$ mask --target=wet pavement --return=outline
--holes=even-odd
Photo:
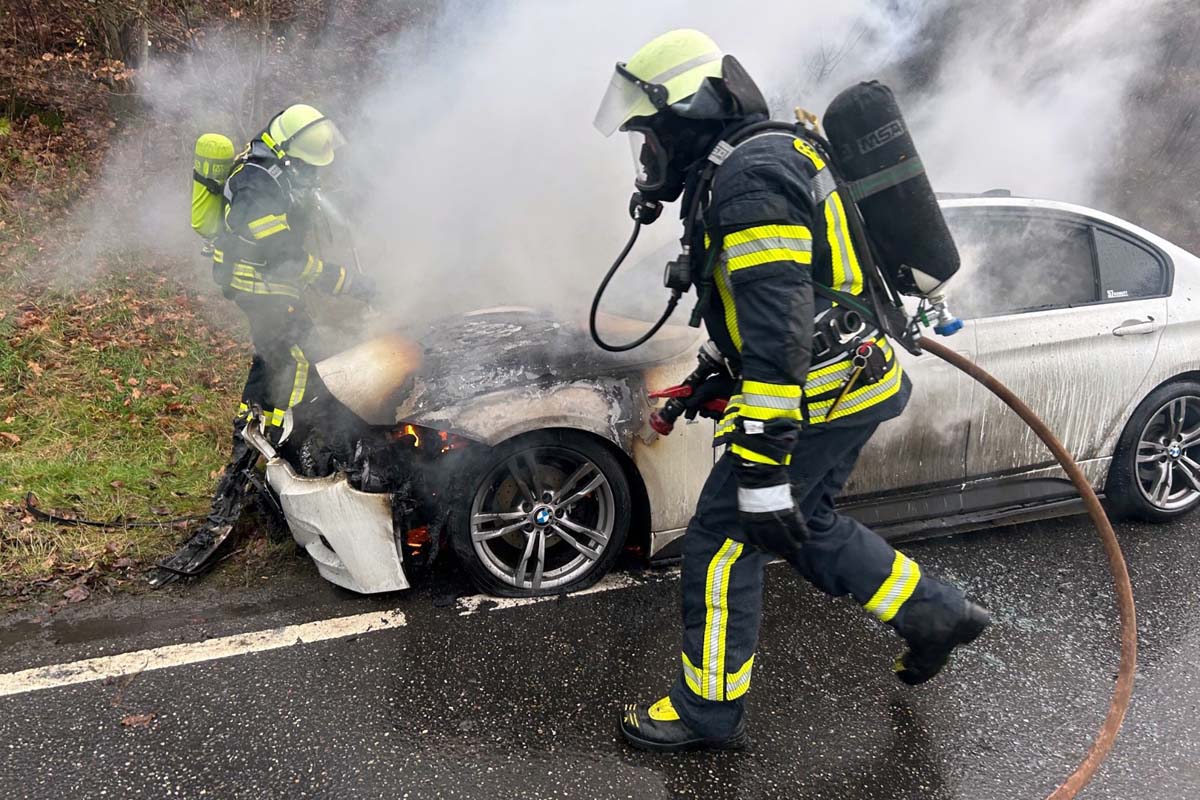
[[[996,615],[997,625],[934,683],[915,689],[902,687],[889,672],[900,643],[847,602],[825,598],[778,564],[768,569],[766,610],[750,703],[752,748],[743,754],[655,756],[628,751],[615,737],[617,713],[623,700],[655,700],[668,688],[678,657],[678,586],[670,573],[652,572],[632,588],[464,615],[445,583],[383,598],[360,599],[324,584],[304,565],[292,577],[235,592],[196,585],[174,593],[85,604],[44,620],[10,619],[0,624],[0,672],[380,609],[401,608],[407,627],[0,699],[0,798],[112,797],[793,798],[972,798],[1043,798],[1082,757],[1106,710],[1117,661],[1116,613],[1101,550],[1085,520],[1065,520],[914,544],[905,548],[922,566],[964,586]],[[1119,525],[1139,605],[1141,660],[1134,702],[1114,755],[1082,798],[1200,798],[1200,518],[1165,526]],[[123,717],[154,713],[147,727],[123,727]]]

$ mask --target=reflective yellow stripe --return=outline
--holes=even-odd
[[[333,294],[337,294],[341,292],[343,286],[347,276],[346,270],[343,268],[339,268],[340,272],[339,277],[333,289]]]
[[[254,233],[253,235],[256,240],[260,240],[275,234],[289,229],[285,223],[260,232]]]
[[[754,655],[751,655],[744,665],[736,672],[728,676],[726,680],[726,700],[735,700],[741,697],[747,692],[750,686]]]
[[[826,418],[826,414],[837,398],[816,402],[808,404],[809,422],[814,424],[844,417],[883,402],[898,393],[902,385],[903,372],[898,361],[895,361],[883,379],[876,383],[854,391],[846,395],[831,417]]]
[[[291,298],[299,298],[301,289],[288,283],[279,283],[266,280],[262,274],[252,265],[239,262],[234,265],[230,287],[235,290],[256,295],[283,296]]]
[[[253,238],[259,240],[289,228],[286,215],[270,214],[249,222],[247,226]]]
[[[786,248],[775,248],[746,255],[733,257],[728,259],[728,267],[730,272],[741,270],[768,263],[785,262],[792,262],[800,264],[812,264],[812,251],[803,251]]]
[[[781,409],[765,406],[753,405],[746,401],[742,407],[741,416],[748,419],[767,421],[780,418],[802,420],[800,408],[786,409]]]
[[[760,454],[741,445],[735,443],[730,446],[730,451],[747,461],[775,466],[784,466],[791,464],[791,456],[789,453],[782,462],[776,460],[768,456]]]
[[[780,238],[811,242],[812,236],[810,229],[801,225],[763,225],[745,229],[725,235],[722,241],[724,246],[727,250],[736,246],[760,241]]]
[[[270,421],[271,425],[275,427],[282,427],[286,410],[280,409],[275,409],[272,414],[272,417]]]
[[[774,384],[756,381],[744,380],[742,384],[742,392],[746,394],[750,393],[785,398],[800,398],[802,389],[796,384]]]
[[[866,610],[877,616],[883,623],[892,620],[903,605],[912,595],[920,579],[920,567],[897,550],[890,574],[874,595],[865,605]]]
[[[863,287],[862,274],[849,232],[844,208],[840,196],[835,192],[825,202],[825,214],[827,226],[827,238],[830,247],[833,273],[833,289],[854,295],[861,294]]]
[[[315,279],[322,274],[324,267],[324,262],[320,259],[315,257],[310,254],[307,258],[306,264],[301,274],[301,279],[306,281]]]
[[[701,677],[700,671],[693,665],[685,652],[682,653],[683,673],[686,684],[691,691],[697,695],[703,697],[704,695],[700,685]]]
[[[731,272],[767,263],[790,261],[803,264],[812,264],[812,233],[807,227],[795,225],[762,225],[725,235],[723,239],[723,254]]]
[[[289,409],[301,402],[305,393],[309,364],[302,351],[298,346],[292,345],[290,352],[296,363],[296,371],[292,391],[289,400]]]
[[[283,296],[291,298],[298,298],[300,294],[298,289],[282,284],[275,284],[249,280],[244,278],[234,277],[230,283],[230,288],[251,294],[258,295]]]
[[[863,277],[846,221],[845,208],[838,193],[832,192],[824,202],[827,239],[830,247],[833,272],[833,288],[854,295],[861,294],[863,287]],[[809,159],[819,172],[826,168],[826,164],[810,143],[798,138],[794,142],[795,149]]]
[[[729,432],[725,429],[731,430],[735,428],[740,411],[743,398],[741,394],[736,394],[732,396],[727,404],[724,414],[718,425],[718,435],[722,432]]]
[[[804,388],[805,393],[811,402],[821,394],[836,388],[840,388],[853,368],[852,356],[848,355],[833,365],[809,372]],[[885,338],[881,337],[873,341],[883,354],[886,361],[891,363],[893,351]]]
[[[728,282],[728,274],[723,265],[714,272],[714,282],[723,307],[725,324],[731,340],[736,349],[740,352],[742,348],[742,340],[739,329],[735,304],[731,287]]]
[[[705,595],[706,601],[706,621],[704,633],[704,664],[701,684],[703,698],[720,702],[725,697],[724,676],[724,665],[728,616],[728,586],[733,566],[743,549],[743,545],[727,538],[710,563],[707,575]]]

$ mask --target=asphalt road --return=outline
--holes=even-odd
[[[0,698],[0,798],[184,797],[725,798],[1043,798],[1081,757],[1105,713],[1116,665],[1116,615],[1102,553],[1085,520],[1068,520],[921,543],[904,548],[924,566],[968,588],[998,619],[990,632],[934,683],[914,690],[898,685],[888,669],[901,643],[848,603],[821,596],[779,564],[769,568],[765,618],[750,701],[752,748],[743,754],[655,756],[629,751],[615,736],[621,702],[662,696],[677,662],[677,584],[670,573],[645,573],[627,589],[466,614],[453,580],[384,598],[360,599],[326,586],[304,565],[294,575],[233,593],[197,585],[169,594],[86,604],[43,620],[9,619],[0,628],[0,672],[383,609],[402,609],[408,624],[394,629]],[[1200,797],[1200,518],[1163,527],[1119,526],[1138,600],[1141,659],[1133,706],[1113,757],[1084,797],[1150,800]],[[122,726],[123,718],[153,713],[148,726]]]

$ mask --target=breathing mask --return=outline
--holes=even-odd
[[[690,248],[702,192],[685,192],[685,185],[729,124],[767,115],[766,101],[735,58],[722,53],[713,40],[698,31],[682,29],[666,33],[644,46],[627,62],[618,62],[595,118],[595,125],[606,137],[619,130],[629,134],[635,169],[635,191],[628,207],[635,224],[632,234],[598,288],[591,307],[590,330],[596,345],[613,353],[634,349],[649,340],[665,323],[692,282]],[[613,345],[602,340],[596,328],[597,310],[605,289],[635,244],[642,225],[656,221],[664,204],[677,200],[683,194],[686,207],[681,215],[685,224],[681,255],[667,265],[664,283],[672,291],[663,314],[644,335],[627,344]]]

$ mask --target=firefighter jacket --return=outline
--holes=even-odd
[[[227,296],[276,296],[296,299],[309,285],[330,294],[338,294],[348,290],[349,278],[345,268],[326,262],[306,250],[305,242],[309,215],[306,203],[297,201],[292,181],[273,151],[263,142],[255,140],[247,154],[234,169],[225,185],[224,229],[216,244],[213,268],[214,278]]]
[[[902,412],[910,387],[889,341],[869,324],[846,337],[818,337],[814,346],[814,330],[842,318],[844,311],[813,291],[814,282],[854,296],[864,293],[864,277],[846,222],[846,213],[831,173],[817,150],[802,138],[783,131],[757,134],[735,148],[715,173],[704,219],[704,257],[711,265],[714,294],[705,312],[706,328],[742,381],[717,429],[716,444],[726,444],[745,461],[774,466],[789,463],[791,455],[768,446],[777,437],[744,435],[821,425],[841,427],[881,421]],[[870,369],[857,373],[853,355],[866,344],[872,353]]]

